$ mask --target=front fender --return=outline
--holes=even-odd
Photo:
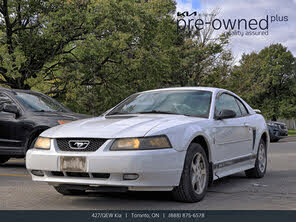
[[[270,139],[269,130],[265,120],[263,116],[259,114],[256,114],[253,121],[255,122],[257,126],[256,129],[256,138],[254,146],[254,150],[253,154],[257,154],[260,141],[264,134],[266,135],[266,145],[267,149],[269,149],[270,143]]]
[[[204,138],[207,143],[208,147],[209,155],[210,162],[212,158],[212,154],[211,149],[213,142],[213,138],[209,135],[213,135],[213,134],[208,127],[204,127],[203,125],[208,125],[205,120],[204,123],[200,122],[198,123],[194,122],[177,125],[161,130],[157,131],[153,131],[153,135],[151,132],[148,136],[159,135],[163,135],[163,134],[167,135],[174,149],[181,152],[187,150],[189,146],[196,137],[201,136]]]

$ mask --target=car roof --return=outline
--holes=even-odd
[[[227,91],[228,90],[218,88],[210,87],[173,87],[169,88],[164,88],[151,90],[143,91],[142,93],[150,92],[165,91],[173,90],[175,91],[190,90],[194,90],[209,91],[214,93],[215,92],[223,90],[223,91]]]
[[[214,95],[219,93],[221,92],[225,92],[235,96],[236,97],[238,97],[244,104],[247,108],[250,114],[255,114],[255,112],[244,100],[234,93],[228,90],[220,88],[210,87],[173,87],[171,88],[166,88],[151,90],[145,91],[140,93],[152,92],[165,91],[173,90],[177,91],[188,90],[194,90],[209,91],[213,93]]]
[[[12,89],[8,88],[0,87],[0,91],[12,91]]]
[[[18,89],[14,89],[2,87],[0,87],[0,91],[4,91],[13,93],[14,92],[25,92],[29,93],[42,94],[40,93],[35,91],[29,90]]]
[[[169,88],[165,88],[149,90],[141,92],[140,93],[150,92],[163,91],[167,91],[172,90],[176,91],[189,90],[199,90],[206,91],[215,92],[223,90],[223,91],[227,91],[228,90],[218,88],[210,87],[171,87]],[[0,91],[2,90],[10,92],[25,92],[36,93],[40,93],[35,91],[29,90],[15,89],[0,87]]]

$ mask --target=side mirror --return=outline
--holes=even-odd
[[[2,110],[5,112],[17,114],[16,115],[20,114],[19,113],[19,111],[16,105],[12,104],[5,104]]]
[[[222,110],[216,117],[217,120],[228,119],[228,118],[232,118],[236,117],[236,113],[232,110]]]

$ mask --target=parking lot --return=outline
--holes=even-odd
[[[205,199],[201,202],[192,204],[180,203],[171,200],[169,193],[145,192],[138,193],[104,194],[97,194],[90,197],[80,196],[63,196],[59,194],[51,187],[46,184],[33,182],[31,178],[26,170],[23,159],[12,159],[7,163],[0,167],[0,192],[1,194],[0,209],[5,210],[66,210],[70,209],[85,210],[147,210],[153,209],[168,210],[215,210],[222,209],[229,210],[236,209],[249,210],[253,209],[264,210],[278,209],[285,210],[296,210],[296,137],[289,137],[277,143],[272,143],[269,150],[268,163],[268,169],[266,175],[263,179],[247,179],[243,173],[238,174],[218,180],[211,186]]]

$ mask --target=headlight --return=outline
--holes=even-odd
[[[58,122],[60,125],[65,124],[73,121],[67,120],[58,120]]]
[[[268,126],[277,126],[273,123],[267,123]]]
[[[50,142],[51,142],[50,138],[40,137],[39,136],[34,145],[34,148],[39,149],[44,149],[49,150],[50,148]]]
[[[114,143],[112,145],[110,149],[111,150],[142,150],[157,149],[172,148],[171,144],[166,136],[153,136],[155,137],[137,138],[130,138],[116,139]]]

